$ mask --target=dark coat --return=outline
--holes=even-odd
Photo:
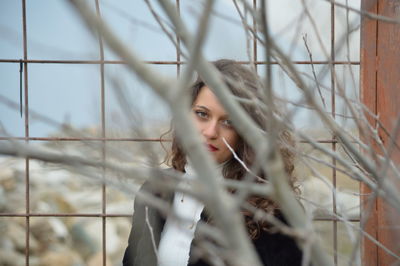
[[[154,241],[158,245],[165,220],[156,209],[147,206],[137,198],[134,204],[134,213],[132,221],[132,227],[129,238],[128,243],[123,259],[123,266],[156,266],[157,262],[151,237],[150,231],[146,223],[146,208],[148,218],[153,230]],[[271,233],[262,231],[260,237],[252,241],[263,265],[270,266],[294,266],[301,265],[302,256],[302,252],[297,246],[294,240],[289,237],[279,233]],[[141,191],[149,192],[168,201],[172,201],[173,194],[162,194],[153,189],[149,183],[142,186]],[[190,266],[203,266],[210,265],[202,260],[188,262]],[[205,216],[203,211],[202,218],[204,221]],[[283,217],[277,217],[279,218],[284,221]],[[192,241],[195,242],[196,238]]]

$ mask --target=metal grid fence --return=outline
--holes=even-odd
[[[99,60],[48,60],[30,59],[28,52],[28,41],[27,36],[28,32],[27,15],[26,0],[21,0],[22,10],[23,59],[13,59],[1,58],[0,63],[19,64],[23,64],[23,88],[24,136],[1,137],[0,141],[14,140],[30,142],[41,141],[56,142],[83,141],[92,141],[102,143],[102,157],[104,161],[107,155],[105,147],[106,143],[115,141],[122,142],[140,142],[144,141],[155,142],[160,139],[148,138],[115,138],[106,136],[106,112],[105,103],[106,99],[105,94],[105,66],[113,64],[124,64],[124,62],[119,60],[106,60],[104,56],[104,45],[101,39],[98,40],[98,49]],[[100,109],[101,125],[101,136],[88,138],[70,137],[31,137],[30,130],[30,117],[29,101],[31,92],[28,81],[29,67],[35,64],[46,64],[50,65],[59,64],[70,64],[74,65],[85,64],[89,64],[98,66],[100,71],[99,79],[101,83],[99,89],[101,97]],[[107,223],[107,218],[116,217],[130,217],[131,213],[110,214],[106,212],[106,196],[107,186],[102,184],[101,193],[101,212],[97,213],[44,213],[32,212],[30,205],[31,190],[30,185],[30,160],[28,157],[25,161],[25,207],[25,213],[0,213],[0,217],[24,217],[26,226],[25,244],[26,265],[29,265],[30,247],[30,222],[33,217],[91,217],[101,219],[102,223],[102,243],[103,265],[106,265],[106,259],[107,241],[106,237]],[[335,66],[346,65],[352,65],[357,66],[361,63],[358,61],[337,61],[335,55],[336,48],[335,45],[335,23],[335,6],[332,2],[330,13],[331,14],[330,39],[330,61],[294,61],[295,64],[313,65],[332,65],[332,71],[335,71]],[[333,237],[334,261],[335,265],[338,265],[338,258],[337,254],[338,244],[338,220],[332,217],[319,219],[319,220],[332,222]],[[185,63],[182,59],[177,47],[175,61],[147,61],[148,64],[161,65],[168,65],[175,66],[178,76],[181,69],[181,65]],[[335,108],[336,94],[336,82],[332,73],[330,80],[331,98],[331,113],[334,118],[337,110]],[[258,46],[257,39],[253,38],[253,55],[256,66],[264,65],[268,62],[258,60]],[[329,144],[332,150],[336,151],[337,147],[337,142],[334,135],[327,139],[320,139],[319,142]],[[334,186],[337,187],[337,174],[335,169],[332,169],[332,181]],[[96,12],[101,16],[101,5],[98,0],[95,0]],[[253,0],[253,7],[256,8],[258,4],[259,0]],[[334,197],[333,202],[333,213],[337,211]],[[176,6],[180,9],[180,2],[184,0],[176,0]],[[336,165],[336,161],[333,159],[331,164]],[[177,38],[178,46],[180,43],[179,37]],[[243,61],[243,65],[251,62]],[[256,27],[255,20],[252,27]],[[353,222],[360,222],[356,218]],[[273,62],[270,64],[277,64]]]

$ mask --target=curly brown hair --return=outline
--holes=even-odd
[[[262,87],[258,76],[249,69],[233,60],[222,59],[213,63],[216,68],[221,74],[223,79],[234,96],[250,100],[260,100],[260,95],[259,91]],[[289,177],[289,182],[293,189],[296,179],[293,174],[294,170],[294,155],[293,148],[295,144],[289,131],[287,130],[282,130],[279,135],[279,148],[284,164],[285,171]],[[168,156],[168,162],[175,170],[183,172],[186,164],[186,156],[175,135],[173,136],[171,152]],[[224,164],[222,171],[224,178],[236,180],[242,180],[247,172],[237,159],[232,158]],[[252,212],[244,209],[242,212],[245,218],[246,225],[251,239],[257,239],[261,231],[270,229],[270,224],[260,221],[255,221]],[[250,168],[255,160],[255,153],[244,139],[239,136],[239,143],[236,152],[237,156]],[[271,214],[276,214],[278,207],[272,200],[263,197],[250,195],[246,201],[253,206],[261,209]],[[241,101],[241,105],[259,127],[267,132],[265,114],[254,104],[247,104]],[[191,100],[193,105],[201,89],[206,85],[200,75],[191,87]],[[267,179],[261,172],[257,175],[266,181]],[[264,182],[259,179],[254,182]]]

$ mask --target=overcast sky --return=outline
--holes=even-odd
[[[78,128],[95,127],[100,124],[100,86],[99,67],[95,65],[53,64],[29,64],[28,74],[29,108],[47,116],[58,123],[67,122]],[[75,60],[88,60],[99,59],[98,42],[83,25],[66,0],[36,0],[27,2],[28,59]],[[143,1],[122,0],[116,1],[100,1],[102,15],[121,39],[145,60],[176,60],[176,52],[174,47],[160,30]],[[128,72],[123,65],[107,65],[105,69],[107,77],[106,88],[106,124],[109,128],[126,126],[120,105],[114,96],[112,78],[116,78],[129,92],[129,101],[147,126],[161,121],[165,124],[169,119],[168,110],[149,88]],[[301,37],[307,33],[308,44],[313,52],[313,60],[326,60],[309,21],[299,20],[301,12],[301,1],[281,0],[269,2],[269,14],[271,30],[283,49],[288,52],[293,60],[309,60]],[[207,59],[231,58],[239,60],[247,60],[246,47],[246,37],[238,22],[238,17],[233,5],[227,0],[219,0],[216,5],[211,27],[204,50]],[[22,9],[20,1],[10,0],[0,0],[0,59],[23,59],[22,32]],[[19,63],[0,63],[0,94],[19,103]],[[329,51],[330,37],[330,5],[324,0],[311,0],[309,5],[315,20],[323,43]],[[8,108],[0,103],[0,122],[12,136],[24,136],[24,118],[20,116],[18,110]],[[193,32],[197,24],[197,18],[202,8],[200,1],[181,0],[181,14],[189,29]],[[295,100],[299,95],[291,81],[280,72],[278,67],[274,67],[274,87],[277,92]],[[30,118],[30,137],[44,137],[58,129],[39,120]],[[297,127],[305,127],[316,123],[307,111],[297,113],[294,120]],[[359,30],[352,34],[350,56],[350,60],[359,60]],[[345,28],[345,12],[337,8],[336,17],[336,35],[340,36]],[[174,78],[176,74],[176,67],[172,65],[153,67],[161,74]],[[120,59],[107,49],[104,57],[109,60]],[[345,49],[337,53],[338,60],[347,60]],[[311,74],[310,66],[299,66],[300,70]],[[344,80],[348,85],[349,71],[343,71]],[[359,7],[359,0],[350,2],[355,6]],[[329,86],[329,75],[323,81]],[[354,67],[354,71],[358,76],[358,67]],[[263,67],[258,69],[262,76]],[[263,52],[259,46],[259,56]],[[351,21],[357,16],[351,15]],[[323,69],[317,66],[317,71]]]

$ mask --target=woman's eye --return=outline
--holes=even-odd
[[[222,123],[223,125],[228,127],[232,127],[232,121],[230,120],[223,120]]]
[[[201,118],[207,118],[208,114],[206,112],[198,110],[197,111],[196,109],[195,114]]]

